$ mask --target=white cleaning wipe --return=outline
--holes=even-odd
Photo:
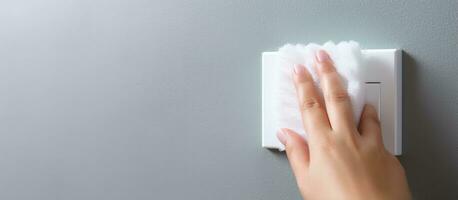
[[[362,71],[362,59],[361,50],[359,44],[353,41],[339,43],[336,45],[331,41],[321,45],[312,43],[307,45],[298,44],[294,45],[289,44],[285,45],[279,49],[279,66],[276,77],[275,99],[274,99],[276,111],[275,115],[278,129],[283,128],[289,128],[299,133],[307,139],[307,135],[304,130],[300,113],[298,106],[298,101],[292,77],[293,69],[295,64],[303,64],[311,74],[318,88],[319,88],[319,82],[317,74],[314,69],[315,55],[317,51],[321,49],[326,51],[330,56],[333,61],[336,68],[342,79],[344,86],[347,90],[353,107],[353,112],[355,124],[358,123],[365,102],[364,87],[364,79]]]

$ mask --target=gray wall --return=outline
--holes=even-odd
[[[400,48],[404,50],[404,155],[400,158],[407,171],[410,186],[416,199],[458,199],[458,33],[458,1],[435,1],[431,3],[413,1],[349,1],[339,3],[326,1],[291,1],[287,2],[258,0],[218,1],[76,0],[0,0],[0,199],[194,199],[247,199],[300,199],[284,154],[260,148],[261,122],[261,73],[260,58],[262,51],[273,50],[287,42],[324,42],[330,39],[336,41],[352,39],[359,41],[365,48]]]

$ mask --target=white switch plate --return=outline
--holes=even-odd
[[[384,144],[388,151],[395,155],[401,155],[402,151],[402,54],[401,50],[395,49],[371,49],[369,50],[363,50],[362,53],[366,62],[364,65],[365,69],[364,71],[366,79],[366,102],[374,105],[378,112],[381,121],[383,140]],[[276,129],[273,122],[274,119],[272,115],[274,109],[272,101],[274,95],[273,90],[274,86],[272,81],[275,76],[275,68],[278,67],[278,56],[277,52],[264,52],[262,55],[262,146],[266,148],[282,149],[282,145],[278,140],[276,136]]]

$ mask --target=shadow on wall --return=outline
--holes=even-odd
[[[435,109],[433,105],[428,105],[428,101],[422,99],[424,94],[423,89],[420,84],[418,64],[411,55],[403,51],[402,63],[403,69],[403,100],[402,104],[403,108],[403,131],[403,152],[399,159],[405,169],[411,191],[415,191],[413,194],[415,199],[437,199],[439,194],[443,194],[443,199],[450,198],[450,192],[456,190],[452,184],[457,181],[452,177],[457,177],[457,169],[453,167],[453,161],[447,158],[453,158],[453,155],[443,155],[448,151],[439,150],[435,151],[435,149],[441,148],[441,142],[439,138],[434,135],[440,134],[441,130],[436,123],[432,123],[435,119],[431,119],[430,110]],[[446,84],[442,87],[451,87]],[[447,88],[441,88],[442,91]],[[449,120],[449,123],[454,120]],[[448,152],[452,154],[455,152]]]
[[[286,153],[285,151],[280,151],[276,149],[267,149],[268,151],[278,159],[280,159],[285,162],[288,162],[287,158]]]

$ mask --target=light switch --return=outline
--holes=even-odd
[[[363,65],[366,79],[366,102],[374,105],[377,110],[381,122],[383,142],[388,151],[395,155],[401,155],[402,151],[402,85],[401,50],[393,49],[374,49],[361,51],[365,61]],[[273,90],[275,86],[275,80],[276,67],[278,67],[278,56],[277,52],[264,52],[262,55],[262,147],[268,148],[281,149],[282,147],[276,136],[274,104],[272,100],[275,98]]]
[[[380,82],[366,82],[365,86],[366,98],[366,104],[371,104],[376,109],[378,116],[379,119],[382,119],[381,112],[381,98],[382,100],[381,87]],[[390,133],[384,133],[386,134],[382,136],[384,144],[387,149],[392,149],[393,153],[395,152],[395,144],[396,140],[391,137]],[[382,128],[386,124],[384,124],[386,120],[380,120]]]

